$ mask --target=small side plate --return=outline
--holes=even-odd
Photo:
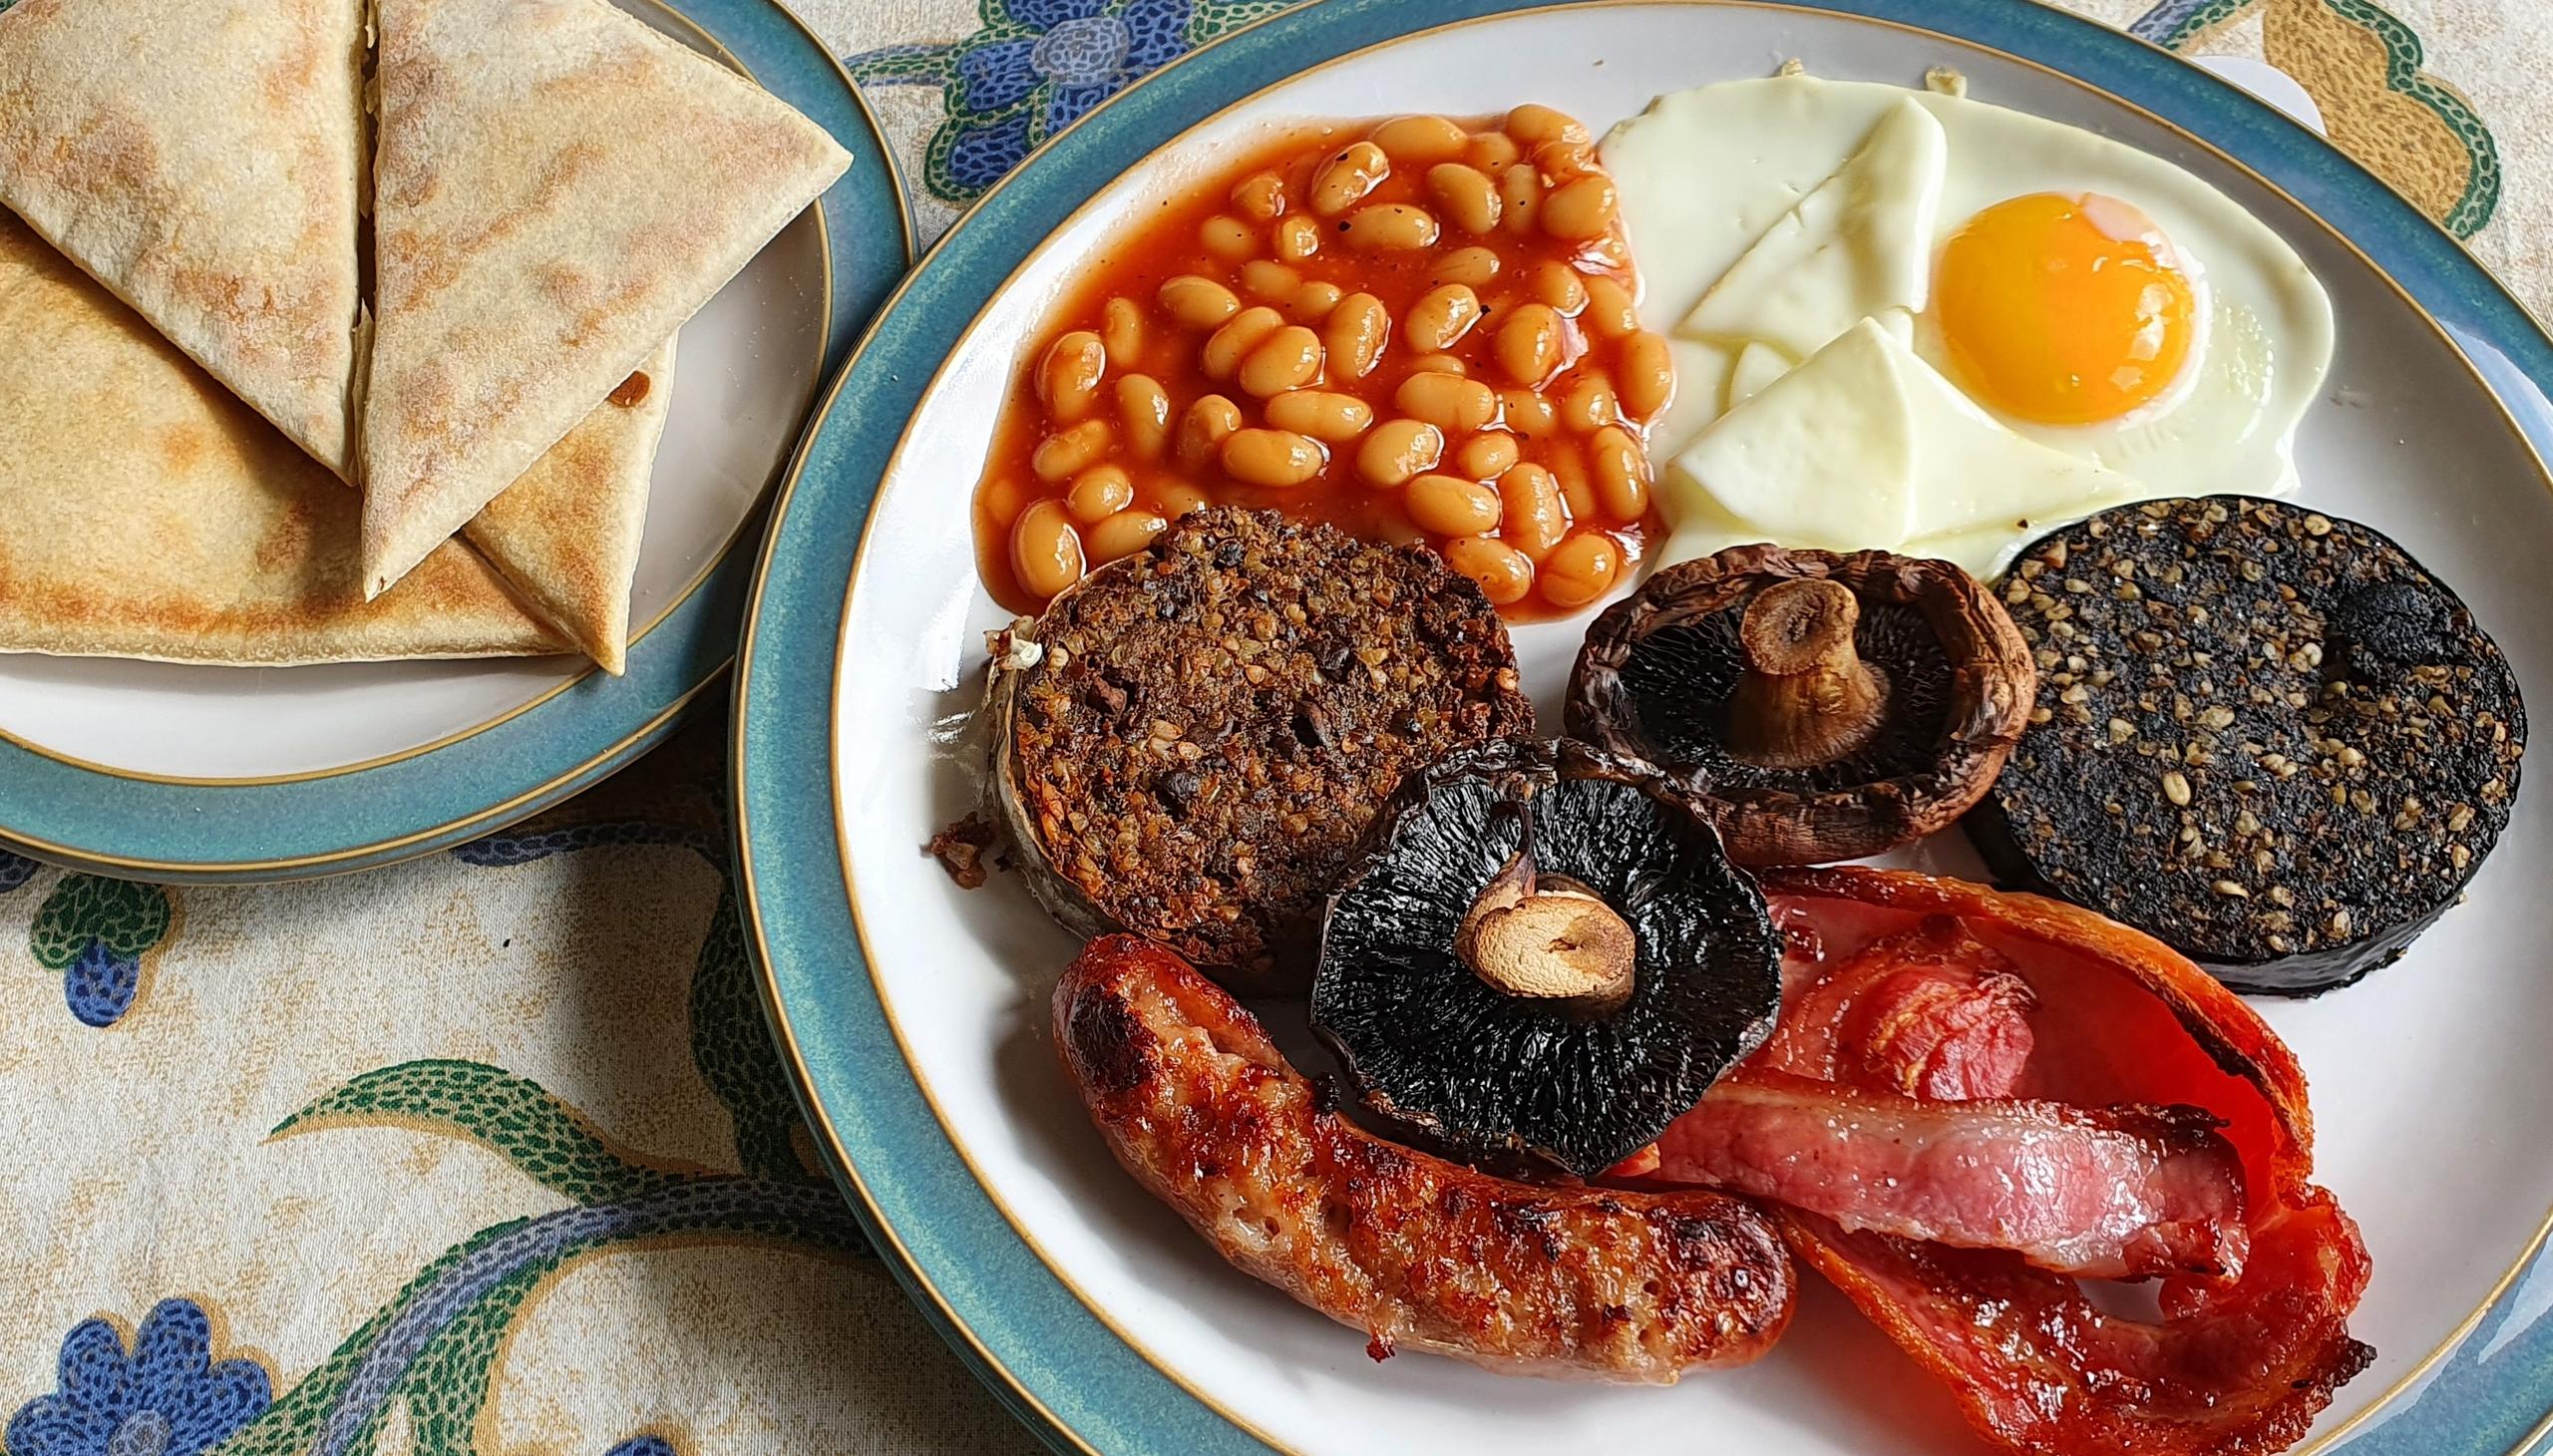
[[[776,0],[617,0],[630,14],[758,82],[830,130],[855,159],[842,181],[776,238],[685,327],[635,584],[627,675],[613,679],[578,658],[402,662],[277,669],[228,668],[0,654],[0,846],[99,873],[187,883],[292,879],[358,869],[432,852],[530,815],[592,784],[658,742],[730,662],[766,501],[790,462],[816,394],[913,255],[912,223],[892,156],[876,119],[826,46]]]

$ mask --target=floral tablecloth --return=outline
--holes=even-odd
[[[723,724],[712,714],[609,784],[539,820],[423,863],[292,888],[173,889],[111,882],[0,858],[0,1130],[19,1168],[0,1210],[0,1440],[9,1456],[185,1456],[207,1450],[654,1456],[719,1452],[1001,1453],[1034,1449],[906,1304],[821,1173],[763,1029],[724,858]],[[2553,56],[2553,5],[2534,0],[2067,0],[2076,9],[2199,57],[2319,124],[2472,245],[2541,315],[2553,309],[2553,94],[2534,80]],[[845,58],[895,135],[928,236],[1042,140],[1140,74],[1284,3],[1270,0],[807,0],[806,16]]]

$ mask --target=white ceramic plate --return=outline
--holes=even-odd
[[[1819,75],[1917,85],[1933,63],[1966,72],[1973,96],[2111,135],[2191,169],[2288,237],[2333,296],[2340,336],[2328,384],[2298,439],[2305,502],[2382,529],[2460,590],[2532,687],[2553,679],[2553,492],[2510,418],[2431,319],[2323,222],[2189,137],[2065,77],[1958,43],[1833,15],[1763,8],[1626,5],[1494,16],[1350,56],[1241,102],[1121,175],[1035,250],[949,350],[880,484],[845,617],[831,743],[839,833],[876,994],[951,1144],[1019,1233],[1105,1323],[1208,1405],[1280,1449],[1319,1453],[1544,1452],[1585,1446],[1783,1453],[1973,1450],[1947,1398],[1836,1296],[1812,1288],[1791,1333],[1760,1364],[1656,1392],[1501,1378],[1446,1359],[1367,1360],[1359,1337],[1234,1272],[1115,1167],[1056,1067],[1044,995],[1077,943],[1041,914],[1013,876],[962,894],[914,846],[975,803],[974,748],[951,737],[979,691],[983,630],[1005,619],[975,580],[967,504],[1023,338],[1034,334],[1058,289],[1150,200],[1274,123],[1404,110],[1484,115],[1530,99],[1572,111],[1601,132],[1663,91],[1765,73],[1794,55]],[[2352,1328],[2380,1351],[2374,1367],[2341,1392],[2317,1431],[2329,1434],[2383,1397],[2492,1298],[2553,1208],[2553,1162],[2535,1152],[2533,1130],[2553,1121],[2553,1066],[2537,1045],[2553,1001],[2540,961],[2553,916],[2535,883],[2553,861],[2553,820],[2527,802],[2470,895],[2397,965],[2320,1001],[2260,1004],[2312,1077],[2321,1178],[2363,1224],[2376,1273]],[[1518,650],[1547,727],[1587,618],[1517,630]],[[1956,837],[1924,857],[1955,872],[1974,863]]]

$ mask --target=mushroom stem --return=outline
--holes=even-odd
[[[1853,590],[1827,578],[1798,578],[1766,587],[1746,606],[1738,638],[1748,668],[1730,697],[1726,743],[1738,760],[1767,768],[1803,769],[1840,759],[1868,743],[1883,723],[1887,692],[1883,677],[1857,655],[1854,639],[1860,607]]]
[[[1636,980],[1637,936],[1630,924],[1592,889],[1567,877],[1536,874],[1530,820],[1527,816],[1525,838],[1516,855],[1486,887],[1458,927],[1454,948],[1480,980],[1505,994],[1545,1001],[1574,1014],[1599,1015],[1621,1006],[1629,997]]]

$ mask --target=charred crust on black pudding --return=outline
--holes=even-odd
[[[1264,513],[1215,508],[1183,517],[1149,548],[1098,569],[1052,601],[1041,619],[994,635],[992,795],[1034,894],[1069,928],[1086,935],[1119,928],[1158,939],[1238,988],[1300,988],[1322,901],[1367,825],[1408,771],[1456,748],[1533,728],[1505,627],[1478,587],[1426,550],[1360,543],[1333,529]]]
[[[1573,672],[1566,703],[1568,731],[1611,752],[1657,765],[1704,803],[1738,863],[1752,865],[1813,864],[1871,856],[1945,828],[1983,794],[2022,729],[2035,678],[2027,649],[1993,595],[1953,563],[1870,550],[1848,554],[1749,545],[1663,568],[1593,624]]]
[[[2364,526],[2291,504],[2228,495],[2122,506],[2041,538],[2023,550],[1998,588],[2042,670],[2030,724],[1994,791],[1965,823],[1996,874],[2020,887],[2063,897],[2155,935],[2244,991],[2305,995],[2347,984],[2389,962],[2456,901],[2506,826],[2518,786],[2526,716],[2509,663],[2459,598],[2390,540]]]

